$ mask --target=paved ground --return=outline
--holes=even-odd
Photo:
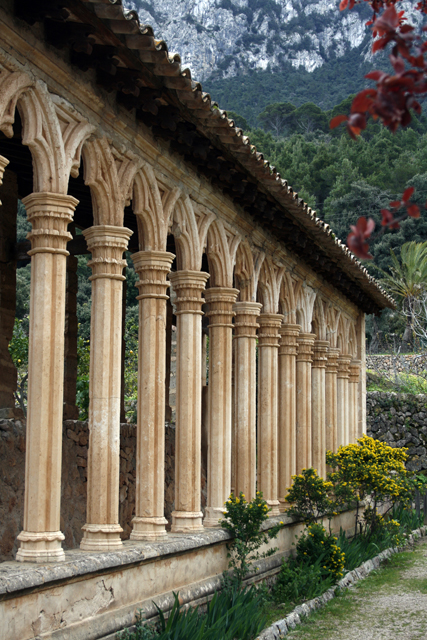
[[[427,540],[423,537],[412,550],[395,555],[384,567],[356,585],[343,596],[332,601],[320,612],[311,617],[287,637],[297,640],[427,640]]]

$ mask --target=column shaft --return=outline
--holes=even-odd
[[[235,359],[234,402],[235,488],[236,495],[242,492],[248,501],[254,498],[256,494],[256,341],[257,321],[262,305],[254,302],[238,302],[232,307],[236,315],[234,324],[235,330],[234,341]]]
[[[359,438],[367,432],[366,421],[366,346],[365,323],[365,315],[362,311],[359,315],[356,326],[357,358],[361,363],[359,381],[358,404],[358,424],[357,437]]]
[[[174,256],[171,252],[144,251],[133,254],[132,258],[139,280],[136,285],[139,290],[139,328],[138,373],[137,436],[135,516],[132,521],[133,528],[130,538],[136,540],[158,539],[166,536],[164,508],[165,413],[166,328],[167,278]]]
[[[231,443],[232,411],[232,332],[233,328],[232,319],[234,315],[232,307],[239,292],[235,289],[216,287],[205,290],[205,300],[208,305],[209,329],[209,353],[208,422],[209,426],[208,437],[207,494],[207,502],[204,526],[208,527],[219,526],[219,519],[223,517],[224,505],[230,494],[231,488]]]
[[[93,259],[88,263],[92,268],[91,344],[89,392],[90,396],[89,415],[88,485],[87,494],[87,523],[83,526],[84,536],[80,547],[85,550],[113,550],[122,547],[120,535],[122,530],[118,520],[119,494],[120,428],[122,321],[123,268],[127,262],[122,257],[132,232],[125,227],[105,226],[93,226],[83,232]]]
[[[17,266],[16,253],[17,216],[18,194],[17,175],[11,171],[7,170],[2,183],[3,172],[8,163],[6,159],[0,156],[0,271],[0,407],[0,418],[23,417],[22,409],[15,409],[15,398],[14,394],[17,388],[17,371],[9,351],[9,343],[12,339],[16,312],[16,270]]]
[[[340,353],[340,349],[329,347],[327,354],[327,361],[325,375],[325,412],[326,434],[326,450],[336,452],[338,439],[337,432],[337,378],[338,364],[337,359]]]
[[[297,425],[296,444],[297,474],[303,469],[311,467],[312,463],[312,422],[311,395],[312,391],[311,374],[312,353],[314,340],[316,335],[308,333],[300,333],[298,339],[298,352],[296,362],[296,389],[297,393],[296,406]]]
[[[359,390],[360,364],[362,363],[358,360],[353,360],[350,362],[349,373],[349,383],[348,381],[349,397],[349,443],[355,443],[359,436],[358,433],[358,424],[359,404],[358,400]]]
[[[67,256],[66,301],[65,332],[65,359],[64,382],[64,412],[63,417],[65,421],[69,419],[76,420],[79,416],[79,411],[76,403],[77,369],[78,364],[77,359],[78,335],[77,308],[77,296],[78,282],[77,271],[78,263],[77,256]]]
[[[209,276],[207,273],[192,271],[179,271],[169,276],[176,295],[177,338],[176,373],[177,378],[176,401],[176,436],[175,459],[175,509],[172,514],[172,533],[203,531],[201,505],[201,397],[202,375],[201,367],[202,329],[201,319],[203,314],[201,308],[204,301],[201,295]]]
[[[260,315],[259,320],[260,329],[258,335],[259,374],[258,381],[258,452],[259,486],[264,498],[271,509],[269,516],[279,515],[278,486],[278,364],[279,330],[284,317],[279,314],[269,314],[265,313]]]
[[[325,377],[325,369],[327,361],[327,352],[329,341],[315,340],[314,347],[312,369],[312,466],[317,470],[319,477],[326,478],[326,473],[326,400]]]
[[[296,475],[296,370],[297,338],[300,331],[300,325],[284,324],[280,330],[281,337],[279,346],[278,359],[279,391],[278,396],[278,482],[279,508],[282,513],[288,508],[284,498],[292,484],[292,475]]]
[[[348,398],[349,365],[351,358],[351,356],[341,354],[338,358],[337,389],[337,450],[340,446],[344,446],[349,443],[349,421]]]
[[[47,193],[33,193],[23,200],[32,229],[28,236],[31,241],[31,280],[30,303],[28,402],[26,448],[24,518],[24,530],[18,537],[21,543],[16,558],[21,561],[44,562],[63,560],[65,556],[60,544],[64,537],[60,530],[60,512],[64,357],[65,297],[67,242],[72,235],[66,230],[78,201],[70,196]]]

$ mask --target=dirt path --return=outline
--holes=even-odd
[[[297,640],[427,640],[427,540],[423,537],[412,550],[396,554],[381,568],[329,603],[323,610],[312,616],[287,637]]]

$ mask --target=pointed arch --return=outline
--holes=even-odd
[[[356,333],[354,323],[350,321],[349,323],[348,330],[348,354],[355,358],[357,357],[357,346]]]
[[[348,352],[348,345],[347,320],[341,313],[340,315],[337,327],[337,346],[340,350],[342,355],[346,355]]]
[[[330,343],[330,347],[335,348],[337,347],[338,321],[339,323],[340,314],[339,310],[338,310],[331,305],[329,305],[326,311],[326,338]]]
[[[202,249],[199,234],[199,230],[191,201],[188,195],[179,197],[175,204],[172,215],[172,226],[171,231],[175,239],[177,262],[177,266],[179,270],[190,270],[197,271],[201,269],[202,253]]]
[[[313,313],[313,309],[316,296],[316,292],[304,282],[301,281],[297,283],[295,291],[297,315],[297,323],[301,325],[301,331],[305,333],[311,333],[311,326]]]
[[[76,177],[79,170],[82,147],[86,139],[90,136],[94,129],[74,108],[70,103],[60,97],[50,94],[45,84],[39,80],[35,82],[26,74],[22,72],[11,73],[1,68],[0,73],[0,128],[7,137],[12,137],[16,109],[18,109],[23,124],[22,143],[30,148],[33,160],[33,188],[35,192],[43,191],[63,194],[67,193],[70,174]]]
[[[289,272],[285,272],[281,284],[279,298],[279,312],[284,315],[284,323],[289,324],[296,324],[296,306],[295,299],[293,282]]]
[[[262,262],[258,283],[258,300],[263,306],[262,313],[279,313],[279,296],[282,279],[285,272],[285,268],[274,263],[270,257],[268,257]]]
[[[133,210],[136,216],[138,228],[139,250],[165,251],[166,247],[169,219],[171,208],[173,208],[180,193],[179,189],[174,189],[167,193],[164,206],[156,178],[153,170],[151,166],[145,163],[141,167],[136,173],[133,185]]]
[[[94,221],[94,225],[104,225],[123,226],[124,209],[131,200],[133,183],[136,172],[140,169],[142,162],[135,157],[122,157],[113,146],[103,137],[86,142],[83,148],[84,176],[85,182],[91,189]]]
[[[233,287],[233,267],[235,255],[237,248],[236,243],[232,241],[230,246],[228,242],[224,226],[220,220],[216,219],[210,225],[207,232],[207,243],[206,252],[209,264],[210,280],[210,286],[215,287]]]
[[[234,277],[234,284],[237,289],[239,289],[239,301],[244,302],[251,302],[255,301],[256,295],[256,283],[254,257],[250,246],[247,241],[241,241],[237,248],[235,260]]]
[[[324,308],[324,304],[322,300],[318,294],[316,296],[313,307],[312,328],[312,333],[316,334],[318,340],[326,340],[326,326]]]

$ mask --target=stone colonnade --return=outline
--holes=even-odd
[[[234,215],[235,226],[222,220],[220,211],[207,209],[181,188],[160,186],[153,167],[130,152],[118,151],[106,137],[95,138],[93,128],[74,110],[65,136],[57,118],[66,119],[65,106],[51,101],[45,110],[40,104],[50,99],[45,90],[22,82],[23,95],[31,94],[31,101],[23,102],[22,118],[29,117],[26,110],[34,107],[35,133],[51,132],[44,145],[50,149],[50,163],[39,157],[29,131],[26,141],[34,155],[34,192],[23,199],[31,229],[31,265],[30,330],[24,525],[17,560],[43,562],[64,560],[60,527],[61,440],[62,436],[67,243],[72,237],[68,229],[79,201],[67,193],[70,174],[75,174],[83,157],[85,182],[92,195],[93,226],[82,229],[90,254],[92,288],[87,516],[80,548],[89,551],[115,551],[122,545],[118,516],[119,492],[120,419],[124,259],[132,231],[124,226],[124,209],[131,204],[137,221],[139,249],[131,256],[138,276],[139,334],[136,481],[136,501],[132,540],[157,540],[167,536],[164,512],[164,447],[167,289],[170,285],[175,293],[174,310],[177,322],[175,500],[171,526],[172,533],[193,533],[217,525],[232,487],[250,499],[261,489],[274,517],[286,508],[285,496],[294,474],[313,464],[324,475],[326,447],[334,449],[359,437],[363,426],[363,315],[343,297],[335,307],[308,269],[298,277],[292,270],[296,263],[283,261],[254,245],[238,225],[238,214]],[[201,450],[202,388],[202,317],[206,311],[209,321],[208,456],[207,508],[204,518],[201,509]],[[318,336],[319,318],[313,319],[313,300],[325,316]],[[168,233],[174,236],[176,256],[166,250]],[[210,274],[201,270],[203,252],[207,253]],[[0,156],[0,183],[9,160]],[[278,311],[287,307],[290,315]]]

